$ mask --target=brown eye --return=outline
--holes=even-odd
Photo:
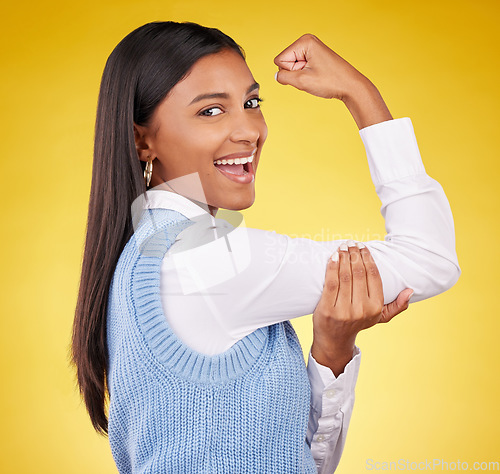
[[[249,99],[245,104],[245,107],[248,108],[256,108],[260,107],[260,102],[262,102],[264,100],[260,98],[251,98],[253,99]]]
[[[219,108],[221,107],[212,107],[210,108],[205,110],[201,112],[200,111],[200,115],[205,116],[214,116],[218,115],[222,113],[222,110]],[[217,112],[218,111],[220,112]]]

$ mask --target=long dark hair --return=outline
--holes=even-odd
[[[138,196],[146,191],[143,175],[144,163],[139,160],[135,145],[133,124],[147,125],[155,109],[168,93],[188,72],[199,58],[230,48],[245,58],[243,50],[229,37],[217,29],[204,27],[195,23],[153,22],[138,28],[125,37],[111,53],[104,68],[99,95],[95,131],[94,155],[85,245],[80,283],[72,334],[71,361],[76,367],[78,385],[95,430],[102,435],[108,434],[108,419],[106,414],[108,357],[106,335],[106,322],[109,288],[116,265],[123,248],[133,233],[131,205]]]

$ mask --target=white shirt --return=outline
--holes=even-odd
[[[260,327],[313,313],[322,293],[327,260],[344,240],[319,242],[303,238],[293,238],[275,232],[245,227],[240,213],[219,210],[215,218],[202,206],[179,194],[164,190],[147,190],[143,208],[166,208],[176,210],[196,223],[179,233],[162,262],[160,285],[161,299],[167,321],[179,338],[194,350],[209,355],[224,352],[236,342]],[[457,281],[460,272],[455,251],[454,223],[449,205],[440,184],[425,173],[410,118],[401,118],[372,125],[359,131],[366,150],[371,176],[382,205],[381,212],[385,219],[387,234],[384,241],[365,241],[377,265],[382,279],[385,303],[392,302],[405,287],[414,289],[413,302],[444,292]],[[357,347],[352,359],[337,379],[328,367],[320,366],[310,354],[307,367],[312,393],[307,439],[320,473],[333,473],[340,459],[354,403],[354,389],[359,369],[360,353]]]

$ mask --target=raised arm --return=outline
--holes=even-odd
[[[367,154],[371,176],[382,204],[381,211],[386,223],[387,235],[383,242],[375,241],[367,243],[383,277],[386,303],[392,301],[401,290],[401,281],[405,287],[412,287],[415,291],[414,302],[446,290],[456,282],[460,274],[455,249],[454,224],[449,204],[439,183],[428,176],[421,160],[411,121],[407,118],[394,120],[378,90],[370,80],[313,35],[305,34],[278,55],[274,61],[279,68],[276,78],[280,82],[319,97],[339,99],[344,102],[358,126]]]
[[[275,79],[283,85],[291,85],[298,89],[319,97],[331,99],[335,98],[344,102],[354,119],[359,129],[378,123],[393,119],[382,97],[372,82],[315,36],[310,34],[305,34],[278,55],[274,60],[279,69]]]

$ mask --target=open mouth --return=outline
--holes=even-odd
[[[253,164],[254,154],[248,157],[239,158],[226,160],[227,159],[215,160],[213,164],[222,174],[233,181],[243,184],[250,183],[254,181],[255,174]]]
[[[249,173],[253,173],[253,168],[252,164],[254,156],[253,154],[249,157],[232,159],[228,160],[214,160],[214,166],[220,170],[227,173],[241,176],[245,175]]]

